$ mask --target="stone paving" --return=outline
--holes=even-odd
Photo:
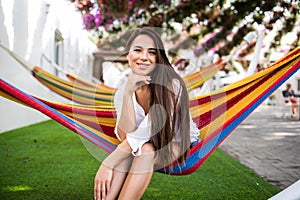
[[[245,120],[241,123],[227,139],[221,144],[220,148],[249,168],[253,170],[270,183],[282,190],[286,188],[295,182],[300,179],[300,120],[292,118],[281,118],[277,117],[273,106],[261,105]]]

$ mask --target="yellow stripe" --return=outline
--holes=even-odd
[[[107,90],[105,91],[113,93],[117,90],[114,88],[112,88],[103,84],[99,84],[85,80],[80,77],[73,74],[67,74],[69,79],[71,78],[72,83],[77,82],[80,84],[81,83],[88,85],[93,88],[98,88],[102,90]]]
[[[15,102],[28,107],[32,107],[26,104],[14,97],[0,89],[0,96],[1,96],[7,99]]]
[[[78,120],[83,120],[91,122],[97,124],[99,124],[111,127],[115,127],[116,122],[114,118],[110,117],[105,117],[89,116],[82,114],[76,113],[60,110],[59,111],[65,115],[71,116],[71,118]]]
[[[72,82],[67,81],[60,78],[47,72],[44,70],[36,66],[35,67],[35,72],[44,77],[48,77],[49,82],[51,79],[52,81],[50,82],[62,83],[58,85],[60,85],[70,89],[71,88],[76,88],[79,90],[94,92],[96,91],[96,93],[101,94],[113,95],[113,93],[114,91],[105,90],[103,89],[93,88],[76,84],[75,84]]]
[[[117,145],[121,142],[118,139],[111,137],[103,133],[98,130],[92,128],[76,120],[74,120],[74,121],[88,130],[92,132],[100,137],[113,144]],[[71,119],[70,117],[66,116],[66,117]]]
[[[97,98],[99,97],[97,95],[95,98],[91,98],[82,96],[79,95],[81,94],[71,93],[70,93],[64,90],[62,90],[56,87],[51,84],[47,84],[49,83],[43,81],[39,79],[38,80],[51,90],[67,98],[76,102],[78,102],[91,105],[95,104],[98,105],[105,105],[110,106],[114,103],[112,103],[112,96],[110,100],[104,100],[94,99]],[[95,93],[91,94],[92,95]]]
[[[85,96],[96,97],[96,98],[105,100],[110,101],[112,100],[113,96],[112,94],[103,94],[97,93],[97,91],[96,89],[88,88],[88,90],[83,90],[82,88],[78,88],[74,86],[76,85],[65,85],[60,84],[60,81],[49,79],[49,77],[42,74],[37,74],[38,78],[42,77],[44,79],[50,82],[52,86],[51,87],[51,88],[55,87],[56,88],[53,84],[57,85],[60,87],[65,88],[62,90],[57,87],[58,90],[66,91],[64,92],[67,93],[71,95],[74,95],[74,93],[77,93],[81,95],[81,94]],[[45,84],[50,87],[49,83],[46,83],[45,81]],[[42,79],[39,79],[43,84],[44,82]]]

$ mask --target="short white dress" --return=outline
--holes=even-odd
[[[132,154],[135,156],[138,156],[142,154],[141,146],[150,140],[151,128],[151,123],[149,119],[149,115],[145,113],[143,109],[139,104],[136,99],[135,93],[132,97],[133,99],[134,109],[136,117],[136,129],[132,132],[126,134],[126,138],[132,150]],[[114,105],[116,110],[117,118],[116,126],[114,131],[117,137],[121,142],[121,140],[117,131],[117,128],[119,120],[119,116],[121,115],[123,100],[124,93],[127,81],[127,76],[120,81],[120,82],[117,90],[114,97]],[[190,135],[191,143],[199,142],[199,136],[200,132],[192,118],[190,113]],[[174,79],[172,84],[173,86],[174,92],[178,94],[180,90],[179,91],[180,86],[179,81],[180,80]],[[176,134],[172,142],[180,142],[181,139],[179,134]]]

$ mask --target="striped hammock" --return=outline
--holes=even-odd
[[[211,78],[220,70],[226,65],[226,62],[221,59],[218,60],[218,61],[214,63],[203,68],[199,71],[194,72],[189,74],[182,78],[186,84],[187,90],[189,92],[193,90],[202,86],[204,82],[210,79]],[[71,74],[66,74],[67,77],[72,83],[77,84],[83,86],[89,86],[93,88],[96,87],[103,89],[113,89],[106,86],[103,84],[99,84],[92,82],[90,82],[75,75]]]
[[[46,71],[39,67],[30,65],[22,58],[6,47],[0,43],[0,47],[13,57],[17,61],[24,67],[31,72],[34,77],[45,86],[56,93],[74,102],[87,105],[98,105],[113,106],[112,102],[115,89],[107,86],[103,84],[99,84],[92,82],[90,82],[75,75],[66,73],[67,78],[71,81],[64,80]],[[188,91],[201,87],[205,81],[211,78],[221,69],[225,66],[226,62],[220,59],[219,61],[201,69],[200,71],[195,72],[188,75],[183,78],[186,84]]]
[[[300,68],[300,48],[297,48],[266,69],[232,84],[211,93],[190,99],[190,109],[192,117],[200,130],[200,134],[201,142],[192,148],[187,159],[185,165],[174,166],[173,175],[181,175],[190,174],[197,170],[208,157],[233,130],[256,108],[281,85]],[[113,131],[115,124],[115,111],[113,106],[99,105],[100,106],[78,105],[66,104],[49,101],[29,95],[11,85],[2,79],[0,79],[0,95],[17,102],[33,108],[43,113],[106,151],[110,153],[115,149],[119,142],[115,137]],[[169,173],[169,170],[158,170],[158,172],[165,173]]]
[[[183,78],[186,84],[188,92],[200,87],[204,84],[203,83],[211,78],[220,70],[226,65],[226,62],[221,59],[218,60],[218,61],[214,63],[203,68],[199,71],[194,72],[189,74],[184,77]],[[97,88],[113,92],[114,88],[109,87],[102,83],[98,84],[97,83],[88,81],[73,74],[67,73],[66,75],[69,80],[74,84],[76,84],[82,86],[87,86],[93,88]]]
[[[221,59],[216,62],[206,67],[201,69],[201,70],[188,75],[182,78],[186,84],[187,90],[189,92],[197,88],[201,87],[204,83],[206,81],[213,77],[215,74],[225,66],[227,62],[223,61]]]
[[[112,105],[113,96],[115,89],[107,86],[103,84],[98,84],[91,82],[89,82],[81,78],[74,75],[66,74],[70,81],[66,81],[36,66],[35,66],[32,71],[33,76],[40,82],[47,87],[53,91],[66,98],[75,102],[88,105]],[[213,77],[218,71],[224,67],[225,62],[219,61],[213,64],[189,75],[183,78],[187,86],[187,90],[190,91],[203,85],[205,81]]]

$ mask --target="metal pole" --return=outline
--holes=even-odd
[[[248,68],[247,72],[247,76],[254,74],[259,60],[260,52],[260,51],[262,47],[264,35],[265,29],[266,28],[262,25],[260,25],[258,29],[257,39],[254,52],[253,55],[253,57]]]

